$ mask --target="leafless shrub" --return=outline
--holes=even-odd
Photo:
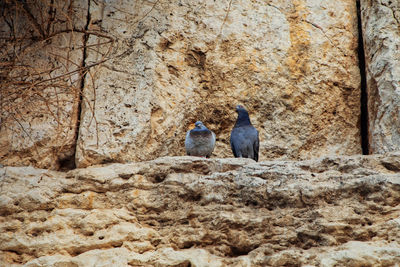
[[[63,150],[63,146],[75,142],[79,120],[79,110],[80,102],[85,100],[82,96],[82,90],[84,83],[84,78],[90,69],[108,60],[109,55],[114,43],[114,39],[98,29],[92,31],[87,16],[88,4],[81,6],[85,1],[63,0],[8,0],[0,2],[0,131],[12,133],[16,139],[24,139],[22,147],[34,147],[37,154],[37,146],[44,145],[35,143],[35,136],[40,134],[38,129],[33,129],[34,121],[50,118],[55,135],[44,139],[48,141],[57,140],[58,146],[57,153]],[[96,51],[103,56],[98,60],[89,64],[85,62],[86,53],[90,50]],[[87,40],[92,36],[96,36],[99,41],[95,44],[87,45]]]

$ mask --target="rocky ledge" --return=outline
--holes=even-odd
[[[28,167],[4,167],[0,169],[0,266],[9,266],[202,266],[392,266],[400,261],[400,153],[387,155],[326,157],[305,161],[268,161],[256,163],[248,159],[206,159],[191,157],[166,157],[146,162],[95,166],[63,172],[58,172]]]

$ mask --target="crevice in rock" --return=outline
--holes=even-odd
[[[232,246],[231,249],[231,253],[230,253],[226,256],[233,257],[237,257],[241,256],[248,255],[253,249],[249,247],[240,247]]]
[[[75,148],[73,157],[74,161],[73,165],[71,169],[75,169],[76,167],[75,161],[76,157],[77,148],[78,140],[79,136],[80,124],[82,117],[83,92],[85,84],[85,80],[87,72],[87,66],[86,62],[87,56],[87,44],[89,37],[89,33],[88,33],[90,21],[91,21],[90,6],[91,0],[88,0],[87,5],[87,13],[86,20],[87,18],[86,24],[84,30],[84,34],[82,38],[83,46],[83,51],[81,69],[82,69],[81,74],[81,79],[80,83],[79,94],[77,116],[78,117],[77,121],[75,137]]]
[[[58,158],[57,162],[58,170],[59,171],[68,171],[76,168],[75,163],[75,154],[76,146],[75,144],[74,152],[73,154],[63,158]],[[76,143],[76,137],[74,141]]]
[[[369,125],[368,118],[368,104],[367,85],[366,72],[365,59],[363,39],[361,17],[361,13],[360,0],[356,0],[357,12],[358,34],[358,57],[359,65],[361,80],[361,90],[360,105],[361,109],[360,122],[361,142],[363,155],[369,155],[369,142],[368,123]]]

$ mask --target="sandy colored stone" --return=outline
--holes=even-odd
[[[267,257],[267,261],[266,266],[284,266],[285,264],[290,266],[300,264],[307,267],[316,266],[328,267],[341,266],[396,266],[400,260],[399,251],[400,247],[398,243],[376,242],[368,242],[352,241],[336,247],[312,248],[308,250],[289,249],[275,254],[271,256]]]
[[[112,249],[94,250],[82,254],[76,257],[68,257],[59,255],[51,256],[45,256],[30,262],[25,265],[27,267],[62,266],[69,266],[73,267],[84,266],[90,267],[113,266],[186,266],[190,264],[197,267],[216,267],[225,266],[222,262],[222,258],[211,255],[207,251],[200,249],[190,249],[182,251],[175,251],[170,248],[158,250],[154,252],[145,253],[141,254],[130,251],[124,248],[114,248]]]
[[[74,157],[77,132],[78,111],[81,81],[81,74],[78,69],[82,66],[83,56],[83,33],[69,31],[73,28],[83,30],[86,22],[87,1],[37,0],[39,1],[6,1],[1,4],[2,14],[0,18],[0,54],[2,65],[0,72],[1,121],[0,134],[0,164],[19,166],[30,165],[46,168],[58,169]]]
[[[400,34],[399,30],[400,24],[400,1],[395,1],[379,0],[375,1],[367,0],[361,0],[361,17],[365,54],[368,95],[369,139],[370,153],[383,153],[391,151],[398,151],[400,148],[400,98],[399,94],[400,90]]]
[[[376,242],[376,243],[352,241],[344,245],[336,251],[332,251],[323,254],[318,257],[321,259],[321,266],[327,267],[336,266],[395,266],[399,263],[400,259],[400,247],[398,243],[392,243]]]
[[[218,135],[214,156],[221,157],[231,157],[229,134],[236,118],[234,107],[240,102],[249,109],[252,121],[261,134],[260,159],[302,159],[328,155],[361,153],[359,124],[360,106],[360,81],[357,54],[357,27],[356,4],[352,0],[331,1],[294,1],[196,1],[184,2],[176,1],[136,2],[126,1],[112,2],[90,1],[91,30],[101,29],[116,40],[113,46],[87,51],[87,64],[103,59],[107,60],[104,64],[92,69],[85,81],[81,126],[79,132],[76,160],[78,166],[82,167],[100,163],[150,160],[162,156],[184,155],[184,137],[189,125],[200,119]],[[94,45],[104,42],[105,38],[90,36],[88,43]]]
[[[398,154],[342,157],[333,156],[304,161],[267,161],[256,163],[250,159],[207,159],[192,157],[166,157],[138,163],[101,165],[64,172],[58,172],[28,167],[4,167],[0,169],[0,265],[13,266],[133,266],[252,266],[280,266],[287,265],[318,266],[364,266],[369,263],[375,266],[390,266],[399,261],[400,237],[400,185],[399,174],[400,158]]]

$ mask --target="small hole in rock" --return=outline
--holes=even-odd
[[[66,171],[71,170],[76,168],[75,161],[75,155],[73,155],[63,158],[59,158],[58,161],[58,170],[61,171]]]
[[[164,181],[167,175],[163,173],[162,173],[155,175],[154,178],[155,183],[160,183]]]
[[[233,247],[235,246],[231,247],[231,251],[230,256],[234,256],[234,257],[246,255],[251,251],[253,250],[249,247],[244,247],[238,248],[240,247]]]
[[[193,242],[186,242],[183,244],[183,248],[186,249],[191,248],[195,245],[194,244]]]

